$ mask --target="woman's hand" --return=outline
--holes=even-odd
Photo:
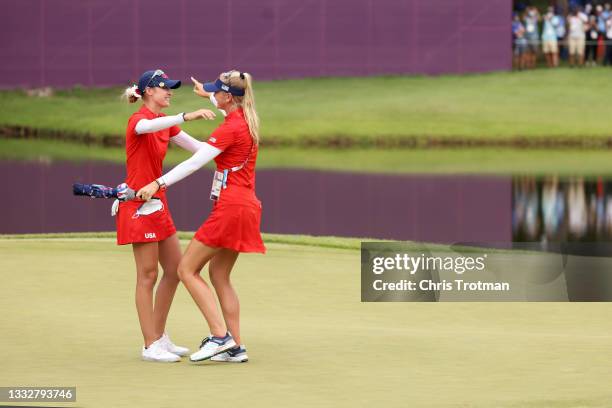
[[[193,81],[194,87],[193,92],[199,96],[206,98],[209,98],[211,94],[203,89],[203,84],[197,80],[193,77],[191,77],[192,83]]]
[[[155,181],[153,181],[139,190],[136,194],[137,197],[148,202],[152,197],[159,189],[159,184]]]
[[[213,111],[206,109],[200,109],[198,110],[193,112],[185,113],[183,117],[185,121],[189,121],[203,119],[210,120],[215,119],[216,115]]]

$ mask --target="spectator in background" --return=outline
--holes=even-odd
[[[604,7],[599,4],[596,7],[597,29],[598,34],[597,45],[597,61],[598,63],[602,62],[605,54],[605,49],[606,27],[606,20],[604,12]]]
[[[557,39],[559,53],[559,57],[563,60],[567,60],[567,48],[564,44],[564,40],[566,35],[566,22],[560,7],[556,7],[556,13],[552,19],[553,26],[555,27]]]
[[[605,20],[604,9],[602,5],[598,4],[595,9],[595,15],[597,19],[597,27],[598,33],[604,33],[605,31]]]
[[[597,66],[597,41],[599,36],[597,26],[597,19],[596,15],[592,14],[589,18],[586,31],[587,36],[586,40],[585,59],[585,64],[588,66]]]
[[[528,6],[524,16],[525,36],[527,43],[527,51],[526,62],[527,68],[535,68],[539,44],[538,23],[540,20],[540,15],[538,9],[532,6]]]
[[[527,41],[525,38],[525,29],[522,23],[518,14],[514,13],[512,26],[513,48],[514,62],[515,68],[521,70],[525,69],[526,63],[526,57]]]
[[[553,21],[554,15],[552,7],[549,7],[548,12],[544,15],[544,19],[542,31],[542,47],[546,60],[548,68],[556,67],[558,64],[558,47],[556,30]]]
[[[604,60],[604,65],[612,65],[612,18],[608,18],[606,21],[606,52]],[[606,5],[609,6],[609,4]]]
[[[567,20],[568,24],[568,32],[569,63],[571,67],[577,66],[582,66],[584,63],[585,39],[585,26],[583,18],[577,8],[573,8]]]
[[[579,7],[578,10],[578,15],[581,19],[582,20],[586,31],[586,26],[589,20],[589,16],[591,12],[592,8],[591,4],[589,2],[585,7],[584,9],[583,9]]]

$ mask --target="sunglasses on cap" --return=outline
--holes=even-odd
[[[181,80],[175,80],[169,79],[168,75],[161,69],[158,69],[154,71],[148,71],[143,74],[140,78],[138,88],[142,93],[148,87],[157,87],[165,89],[175,89],[181,86]]]
[[[165,76],[167,79],[167,75],[164,72],[164,71],[160,69],[156,69],[153,74],[145,86],[145,88],[150,86],[152,80],[156,77],[161,77]],[[162,82],[163,83],[159,84],[160,87],[164,87],[164,83]]]

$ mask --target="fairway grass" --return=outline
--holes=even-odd
[[[193,407],[229,405],[236,407],[367,407],[529,408],[608,407],[612,405],[612,334],[609,303],[360,303],[359,250],[276,243],[268,243],[267,255],[240,255],[232,279],[241,297],[243,335],[251,361],[237,366],[211,362],[193,365],[185,361],[169,365],[140,362],[141,339],[133,299],[135,276],[131,248],[115,246],[113,238],[81,239],[0,239],[0,306],[3,314],[0,320],[1,386],[77,386],[77,404],[52,404],[83,407]],[[194,348],[209,331],[185,289],[179,286],[167,328],[176,343]]]
[[[386,149],[333,149],[311,148],[306,149],[262,147],[258,155],[257,169],[271,169],[294,168],[329,171],[397,174],[403,173],[438,174],[515,174],[546,175],[551,174],[597,176],[612,175],[612,151],[604,150],[538,149]],[[31,161],[49,163],[60,161],[79,162],[96,161],[125,164],[125,150],[121,148],[108,148],[56,141],[34,140],[18,140],[0,139],[0,160]],[[179,163],[189,157],[189,153],[177,148],[169,150],[164,162],[165,166],[171,166]]]
[[[523,72],[503,72],[473,75],[451,75],[435,77],[397,76],[359,78],[318,78],[254,82],[263,139],[284,143],[299,143],[304,141],[347,138],[359,143],[376,143],[381,137],[426,139],[432,137],[500,140],[511,138],[607,138],[612,136],[609,123],[610,110],[608,96],[612,90],[609,68],[576,69],[563,68],[554,70],[543,69]],[[0,91],[0,124],[97,136],[110,135],[124,135],[128,117],[138,106],[122,103],[119,98],[123,88],[90,89],[77,87],[72,89],[57,91],[53,97],[46,98],[28,97],[23,91]],[[213,108],[209,101],[195,96],[186,82],[183,87],[175,91],[169,113],[188,111],[202,107]],[[214,122],[199,121],[183,124],[186,131],[201,138],[209,135],[222,119],[220,114]],[[126,87],[135,73],[126,72]]]
[[[609,145],[612,139],[608,95],[611,91],[608,68],[576,69],[562,68],[554,70],[541,69],[525,72],[505,72],[471,75],[450,75],[437,77],[397,76],[358,78],[315,78],[295,80],[264,81],[256,83],[257,103],[262,125],[261,132],[264,142],[258,157],[258,168],[290,168],[373,173],[468,174],[547,174],[601,176],[612,175]],[[119,102],[120,88],[103,88],[89,89],[76,87],[58,91],[50,98],[29,97],[22,91],[0,91],[0,126],[14,126],[39,130],[48,137],[87,136],[94,139],[106,136],[123,137],[128,116],[138,107]],[[125,163],[125,149],[54,140],[11,139],[0,138],[0,160],[52,161],[100,161]],[[211,106],[208,101],[194,97],[189,86],[177,90],[168,114]],[[182,127],[196,138],[204,141],[222,119],[221,115],[214,120],[185,123]],[[189,157],[188,153],[176,148],[169,150],[164,164],[171,166]],[[410,146],[429,147],[416,149],[392,147],[404,141]],[[456,141],[462,148],[449,148]],[[11,130],[0,130],[8,135]]]

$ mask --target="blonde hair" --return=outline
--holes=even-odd
[[[137,86],[136,84],[133,85],[125,89],[121,97],[122,100],[126,100],[129,103],[134,103],[140,100],[142,100],[142,96],[141,96]]]
[[[260,124],[258,115],[256,111],[254,94],[252,85],[253,81],[252,77],[249,73],[234,70],[221,74],[220,77],[221,81],[233,87],[244,89],[245,93],[244,96],[238,96],[232,95],[237,105],[243,108],[245,119],[249,128],[250,133],[255,145],[259,145],[260,140],[259,127]]]

